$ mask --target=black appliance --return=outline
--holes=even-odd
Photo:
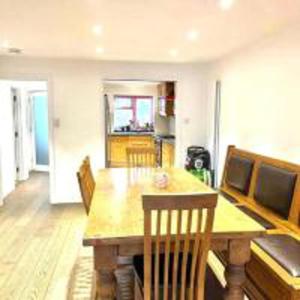
[[[208,150],[207,151],[204,147],[198,146],[189,146],[187,150],[187,155],[185,164],[185,168],[188,170],[197,169],[203,169],[210,170],[211,164],[210,154]]]
[[[174,135],[166,134],[156,134],[154,137],[154,142],[156,154],[156,165],[160,167],[162,167],[162,141],[165,139],[175,139],[175,137]]]

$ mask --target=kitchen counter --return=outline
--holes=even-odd
[[[154,134],[154,132],[127,132],[123,131],[125,132],[113,132],[108,135],[110,136],[153,136]]]
[[[176,140],[175,136],[170,134],[171,135],[165,134],[167,135],[163,135],[157,134],[159,135],[155,135],[155,138],[161,140],[163,142],[174,145]]]
[[[162,138],[162,140],[165,144],[166,143],[170,144],[175,145],[176,139],[174,138]]]

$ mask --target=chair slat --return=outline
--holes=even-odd
[[[197,223],[195,237],[193,250],[192,255],[192,260],[190,274],[190,285],[189,296],[189,300],[192,300],[194,297],[194,285],[195,281],[196,267],[198,256],[200,242],[201,236],[202,216],[202,209],[198,209],[197,219]]]
[[[170,252],[170,248],[171,232],[172,212],[173,211],[169,210],[167,212],[167,229],[165,241],[165,250],[164,273],[164,283],[163,298],[166,300],[168,299],[168,295],[169,275],[169,270]]]
[[[178,210],[177,213],[177,226],[176,231],[175,244],[173,261],[173,265],[172,284],[172,300],[176,300],[177,298],[177,288],[178,268],[178,262],[180,246],[180,238],[182,222],[182,210]]]
[[[192,210],[190,209],[188,210],[187,219],[187,223],[184,242],[183,256],[182,260],[181,279],[180,298],[182,300],[186,299],[185,298],[185,294],[186,290],[185,291],[186,283],[186,276],[187,270],[188,254],[190,241],[190,237],[192,220]]]
[[[150,147],[144,148],[134,148],[130,147],[126,149],[127,159],[127,166],[130,168],[156,167],[155,160],[155,149]]]
[[[154,299],[157,300],[159,299],[159,273],[160,255],[160,243],[161,235],[160,237],[161,221],[161,210],[158,210],[157,213],[156,233],[156,237],[155,254],[155,258],[154,283]]]
[[[215,213],[214,209],[208,209],[207,212],[205,227],[203,237],[204,242],[201,243],[201,244],[198,267],[197,286],[198,286],[197,293],[197,299],[200,300],[204,299],[204,286],[205,282],[206,266],[207,258],[210,245],[211,236],[214,218],[214,213]]]
[[[151,268],[152,264],[152,257],[151,259],[152,252],[151,248],[152,244],[151,229],[151,210],[146,210],[144,216],[144,231],[145,229],[144,236],[145,241],[144,244],[144,299],[146,300],[150,300],[151,298],[151,278],[152,272]]]

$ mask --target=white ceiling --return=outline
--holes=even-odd
[[[24,0],[0,0],[0,45],[7,40],[10,46],[24,49],[24,55],[32,56],[86,58],[93,59],[139,61],[205,61],[217,58],[234,50],[254,42],[271,33],[300,20],[300,0],[235,0],[230,10],[222,10],[217,0]],[[198,40],[191,42],[186,39],[186,32],[193,29],[199,32]],[[92,32],[92,27],[96,24],[100,24],[104,27],[102,33],[99,37]],[[176,49],[178,54],[175,58],[169,53],[171,49]],[[104,48],[104,53],[96,53],[96,47]],[[4,54],[3,48],[0,53]]]

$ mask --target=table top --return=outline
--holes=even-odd
[[[129,239],[143,239],[144,229],[144,214],[142,206],[142,194],[182,194],[195,193],[208,194],[215,193],[215,191],[201,182],[195,177],[183,169],[176,168],[156,169],[131,169],[112,168],[100,170],[96,177],[96,186],[91,206],[83,241],[84,245],[109,244],[118,244]],[[260,225],[237,208],[222,196],[218,194],[218,201],[215,213],[215,217],[213,229],[213,237],[217,235],[220,237],[234,236],[235,238],[239,236],[253,238],[260,235],[265,232],[265,228]],[[153,179],[156,173],[165,171],[169,177],[169,183],[166,189],[160,189],[154,186]]]

